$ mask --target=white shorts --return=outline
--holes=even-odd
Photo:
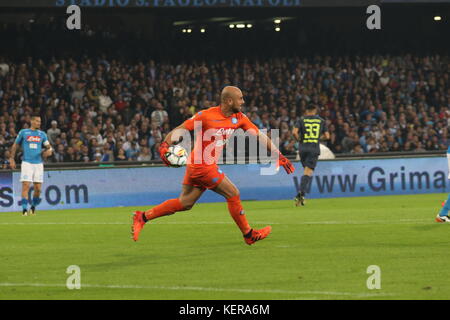
[[[23,161],[21,165],[21,171],[20,182],[26,182],[43,183],[44,172],[44,168],[43,163],[37,164],[33,164],[26,162]]]

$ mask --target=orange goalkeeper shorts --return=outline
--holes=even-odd
[[[225,176],[223,172],[217,165],[201,166],[193,166],[187,165],[185,174],[183,184],[201,188],[204,189],[212,189],[216,187],[221,183]]]

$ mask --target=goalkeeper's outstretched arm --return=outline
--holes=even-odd
[[[272,155],[275,154],[277,155],[277,165],[279,166],[283,166],[283,167],[288,174],[295,172],[295,168],[289,160],[283,156],[279,150],[273,142],[267,135],[260,131],[258,131],[258,138],[261,143],[266,146],[266,148],[270,151]]]

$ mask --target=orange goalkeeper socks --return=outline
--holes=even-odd
[[[172,214],[178,211],[184,211],[185,209],[181,203],[178,198],[168,200],[153,208],[145,212],[144,216],[146,221],[155,219],[159,217]],[[247,234],[251,229],[248,223],[240,200],[240,196],[239,195],[227,199],[228,208],[231,215],[237,225],[243,234]]]
[[[239,195],[235,196],[227,199],[228,208],[231,215],[235,222],[238,226],[241,231],[244,235],[248,233],[251,229],[245,216],[243,208],[241,204],[240,197]]]
[[[173,214],[178,211],[184,211],[185,209],[178,198],[174,198],[176,199],[171,199],[164,202],[158,205],[153,208],[146,211],[144,215],[146,221],[155,219],[162,216],[169,215]]]

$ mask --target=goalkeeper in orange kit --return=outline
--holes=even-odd
[[[239,190],[219,168],[217,162],[223,147],[235,130],[241,129],[257,136],[263,146],[266,145],[269,150],[277,155],[277,167],[282,166],[288,174],[292,173],[296,170],[289,160],[283,156],[269,138],[258,129],[241,111],[244,100],[240,88],[228,86],[222,90],[220,105],[199,112],[169,133],[160,147],[159,151],[161,158],[166,165],[170,165],[165,156],[176,135],[177,130],[183,130],[208,132],[215,139],[205,139],[200,134],[195,137],[194,148],[189,157],[181,193],[178,198],[168,200],[146,211],[136,211],[133,216],[132,233],[133,239],[137,241],[141,230],[148,221],[180,211],[190,210],[205,190],[209,189],[221,195],[226,199],[229,212],[242,233],[245,242],[250,245],[267,237],[271,231],[270,225],[258,230],[251,228],[246,218],[240,199]],[[205,151],[211,150],[210,155],[205,155]]]

